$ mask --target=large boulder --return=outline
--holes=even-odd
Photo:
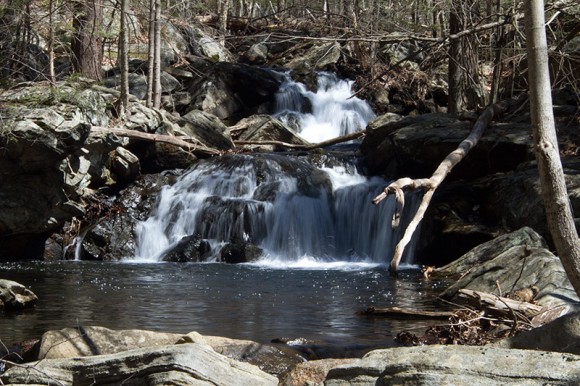
[[[38,297],[31,291],[22,285],[16,282],[4,279],[0,279],[0,310],[17,310],[34,306],[38,300]]]
[[[152,349],[156,347],[175,344],[200,343],[210,346],[214,351],[231,359],[252,364],[271,374],[282,374],[296,364],[305,361],[295,351],[285,347],[280,347],[268,344],[262,344],[252,341],[213,336],[203,336],[193,331],[187,335],[143,330],[114,330],[97,326],[82,327],[48,331],[44,334],[34,350],[34,357],[29,360],[40,360],[70,358],[118,353],[130,350],[148,348]]]
[[[295,386],[318,385],[322,385],[330,369],[331,369],[340,365],[346,365],[350,364],[356,360],[355,358],[341,359],[336,359],[326,359],[314,360],[297,364],[281,377],[280,380],[279,386]]]
[[[482,210],[488,219],[505,225],[513,230],[523,226],[529,226],[549,241],[551,241],[551,236],[547,223],[541,190],[541,185],[536,162],[523,164],[511,173],[501,174],[490,177],[487,198],[483,203]],[[577,230],[580,230],[580,181],[580,161],[575,157],[567,157],[562,160],[567,190],[572,210],[576,217]]]
[[[429,177],[443,159],[459,145],[470,133],[473,123],[469,121],[463,121],[445,114],[435,113],[409,117],[393,121],[390,116],[377,118],[368,125],[365,138],[360,149],[366,156],[371,173],[387,175],[391,177],[409,176],[414,177]],[[531,151],[532,141],[529,132],[529,124],[494,124],[486,130],[485,134],[462,162],[455,167],[450,176],[454,178],[476,178],[492,173],[512,170],[521,163],[533,158]]]
[[[540,291],[535,298],[535,302],[540,305],[552,308],[560,307],[562,314],[572,311],[580,306],[580,301],[569,281],[560,260],[548,250],[542,247],[541,238],[531,230],[526,229],[504,236],[499,241],[492,240],[479,246],[451,264],[435,271],[435,277],[442,276],[459,278],[440,295],[443,299],[450,299],[457,295],[460,289],[468,289],[492,293],[497,293],[498,287],[505,293],[512,292],[526,288],[535,287]]]
[[[194,81],[189,88],[193,101],[190,109],[203,110],[229,123],[234,123],[240,119],[258,113],[267,113],[273,111],[273,105],[275,101],[275,95],[284,79],[283,75],[274,71],[240,64],[232,64],[220,62],[210,66],[206,75]]]
[[[260,142],[269,142],[273,141],[301,145],[308,145],[308,142],[302,138],[280,121],[268,115],[254,115],[238,122],[234,127],[230,128],[235,133],[237,141]],[[258,149],[268,151],[277,150],[280,146],[273,144],[249,144],[244,146],[253,150]]]
[[[550,384],[563,385],[578,384],[580,380],[578,369],[580,362],[580,356],[575,355],[549,352],[468,346],[434,346],[405,347],[373,351],[350,364],[336,367],[330,370],[324,382],[324,386],[353,385],[365,386],[378,385],[469,385],[473,386],[484,385],[543,385]]]
[[[189,385],[196,386],[208,384],[230,386],[238,385],[275,386],[278,382],[277,378],[262,371],[251,364],[235,361],[217,353],[208,346],[200,343],[189,343],[180,345],[162,346],[155,348],[136,349],[115,354],[93,356],[70,359],[47,359],[31,363],[26,366],[12,368],[0,375],[0,380],[5,384],[35,384],[86,385],[90,384],[109,385],[142,385],[146,384],[159,385]]]

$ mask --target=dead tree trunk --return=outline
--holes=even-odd
[[[418,209],[408,226],[402,238],[396,246],[390,265],[391,274],[395,274],[404,252],[405,247],[410,241],[414,232],[421,221],[426,211],[435,191],[451,171],[468,153],[478,142],[490,122],[498,115],[507,109],[507,102],[504,103],[488,106],[480,116],[474,125],[468,137],[460,143],[457,149],[452,152],[443,160],[430,178],[417,179],[403,178],[397,180],[386,187],[382,193],[373,199],[373,204],[378,204],[391,193],[395,194],[397,202],[397,209],[394,215],[392,225],[396,228],[399,224],[399,219],[404,206],[404,196],[403,189],[424,189],[424,194],[422,200]]]

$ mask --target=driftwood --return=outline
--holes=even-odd
[[[405,309],[397,307],[377,308],[371,307],[367,309],[359,312],[358,315],[385,317],[394,318],[417,319],[447,319],[455,314],[454,312],[448,311],[429,311],[410,309]]]
[[[279,141],[270,140],[262,141],[242,141],[244,140],[234,141],[234,145],[273,145],[287,148],[291,149],[304,150],[310,150],[320,148],[337,144],[345,142],[362,137],[366,134],[364,131],[357,132],[334,138],[328,140],[313,144],[295,144]]]
[[[535,316],[545,311],[544,307],[527,302],[523,302],[516,300],[488,293],[466,289],[461,289],[458,294],[459,298],[466,301],[472,307],[486,311],[486,313],[497,316],[510,317],[515,312],[516,312],[530,319]]]
[[[145,133],[133,130],[118,128],[109,128],[97,126],[91,126],[91,132],[112,134],[123,137],[151,142],[157,142],[170,144],[181,148],[185,151],[198,155],[210,156],[221,155],[222,152],[202,145],[197,139],[190,137],[177,137],[169,135]]]
[[[421,221],[426,211],[435,191],[451,171],[468,153],[478,142],[487,127],[494,117],[506,111],[508,107],[508,102],[502,102],[487,107],[483,112],[475,123],[468,137],[460,143],[457,149],[452,152],[443,160],[430,178],[417,179],[405,178],[398,179],[386,187],[383,192],[374,198],[372,202],[377,205],[390,194],[395,194],[397,202],[397,207],[393,219],[393,227],[397,227],[399,223],[399,219],[404,206],[404,196],[403,189],[407,188],[411,190],[420,189],[424,189],[424,194],[419,207],[404,233],[403,237],[396,246],[390,265],[390,270],[392,274],[396,273],[405,248],[410,241],[414,232]]]

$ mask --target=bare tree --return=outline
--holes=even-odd
[[[129,90],[128,73],[128,37],[127,24],[128,4],[129,0],[121,0],[120,4],[121,8],[120,13],[120,28],[118,49],[119,49],[118,61],[120,70],[120,78],[121,82],[120,87],[120,95],[118,109],[118,113],[120,118],[124,119],[125,115],[127,111]]]
[[[161,13],[161,4],[160,0],[150,0],[149,5],[149,31],[148,35],[149,39],[148,56],[148,67],[147,84],[148,86],[146,98],[146,105],[149,107],[160,107],[161,97],[161,40],[161,29],[160,25]]]
[[[546,38],[543,0],[525,0],[525,23],[527,46],[529,88],[530,92],[530,106],[535,148],[547,221],[558,254],[570,281],[578,295],[580,295],[580,241],[574,222],[560,158],[553,113]]]
[[[102,0],[74,0],[73,33],[71,44],[73,71],[92,79],[101,79],[101,68],[103,56],[102,45],[102,38],[100,35],[100,30],[103,20],[103,13]]]

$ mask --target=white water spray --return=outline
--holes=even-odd
[[[357,97],[352,97],[352,81],[338,79],[335,74],[323,72],[318,74],[318,88],[316,92],[308,91],[305,85],[294,81],[288,77],[286,82],[282,85],[276,96],[276,113],[273,115],[288,125],[296,129],[301,137],[312,143],[316,143],[333,138],[363,130],[367,124],[375,115],[367,102]]]

